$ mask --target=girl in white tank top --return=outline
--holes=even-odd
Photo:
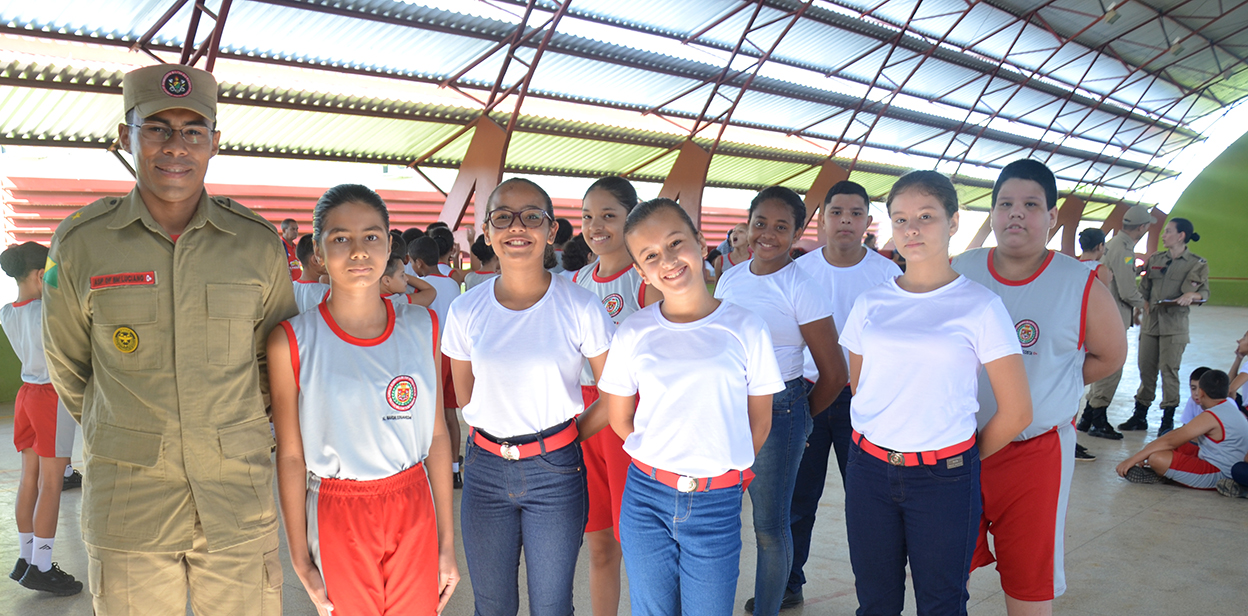
[[[730,251],[721,255],[715,259],[715,279],[717,280],[727,271],[733,267],[750,259],[753,254],[748,244],[748,226],[744,223],[739,223],[733,227],[729,235],[729,243]]]
[[[313,212],[315,249],[328,270],[332,292],[318,307],[282,323],[268,339],[268,366],[277,449],[279,492],[293,567],[318,610],[336,609],[341,613],[408,614],[441,611],[459,579],[454,553],[449,439],[442,418],[442,398],[436,317],[425,307],[388,301],[380,295],[380,283],[390,255],[387,211],[376,193],[360,185],[341,185],[326,191]],[[383,554],[389,565],[385,571],[380,564]],[[408,587],[396,593],[395,584]],[[389,580],[386,570],[397,571]]]

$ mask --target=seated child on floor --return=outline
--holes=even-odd
[[[1248,454],[1248,421],[1233,401],[1227,401],[1230,380],[1227,374],[1219,370],[1209,370],[1200,377],[1194,398],[1204,411],[1183,426],[1157,438],[1140,451],[1117,466],[1117,474],[1135,483],[1158,483],[1164,477],[1190,487],[1201,489],[1214,489],[1220,479],[1231,476],[1231,468]]]
[[[1185,405],[1178,421],[1179,425],[1185,425],[1205,410],[1197,403],[1197,393],[1199,386],[1199,379],[1211,368],[1202,366],[1195,369],[1190,376],[1189,383],[1191,395]],[[1163,434],[1159,432],[1159,437]]]

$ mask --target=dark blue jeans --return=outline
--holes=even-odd
[[[1238,462],[1232,466],[1232,470],[1231,473],[1233,480],[1242,485],[1248,486],[1248,462]]]
[[[849,549],[859,603],[858,616],[897,616],[904,608],[906,564],[909,560],[919,616],[965,615],[968,597],[967,583],[981,516],[980,465],[977,447],[932,466],[897,467],[880,460],[851,444],[846,480],[846,519]],[[950,469],[947,463],[957,458],[962,466]]]
[[[742,490],[738,487],[683,494],[651,478],[631,464],[621,506],[620,533],[623,556],[628,577],[631,608],[634,616],[720,616],[732,613],[738,577],[741,547],[741,522]]]
[[[830,453],[834,449],[840,473],[844,482],[852,431],[850,417],[851,389],[847,386],[826,410],[813,418],[813,429],[808,438],[799,468],[793,494],[790,519],[794,554],[787,590],[792,593],[800,592],[806,581],[803,568],[809,557],[812,534],[819,502],[826,482]]]
[[[470,437],[464,464],[464,485],[461,503],[461,531],[477,616],[515,616],[519,609],[518,586],[519,557],[523,548],[528,575],[529,613],[535,616],[568,616],[573,613],[573,579],[588,514],[586,475],[579,444],[572,444],[548,453],[516,461],[508,461],[475,445]],[[508,440],[513,444],[536,441],[522,437]]]
[[[753,520],[758,553],[756,573],[754,615],[759,616],[773,616],[778,613],[793,560],[793,542],[790,527],[791,504],[798,468],[812,423],[807,396],[807,381],[799,377],[787,382],[785,390],[773,396],[772,426],[768,437],[758,455],[752,468],[756,476],[748,489],[753,507]]]

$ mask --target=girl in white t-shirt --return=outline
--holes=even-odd
[[[460,525],[478,615],[514,616],[518,609],[517,579],[522,545],[527,564],[530,614],[539,615],[570,615],[576,561],[587,521],[585,469],[578,440],[590,437],[607,423],[606,414],[593,405],[585,409],[580,392],[580,369],[587,358],[596,378],[601,372],[615,327],[596,296],[564,277],[553,275],[543,267],[545,248],[555,241],[552,202],[544,190],[529,180],[516,178],[501,183],[488,198],[483,234],[498,256],[501,273],[460,296],[449,309],[442,351],[451,358],[454,384],[466,423],[471,427],[464,470]]]
[[[762,616],[773,616],[780,611],[792,565],[793,553],[790,513],[795,482],[808,435],[812,428],[812,408],[819,412],[829,407],[842,390],[848,375],[838,343],[831,299],[790,256],[792,245],[801,233],[807,214],[802,198],[788,188],[775,186],[760,191],[750,204],[748,226],[753,258],[725,272],[716,285],[715,297],[751,310],[768,324],[786,390],[773,398],[771,432],[753,467],[759,479],[750,486],[754,527],[758,549],[754,603],[749,611]],[[808,382],[802,378],[803,352],[808,347],[821,377],[808,392]]]
[[[282,323],[268,338],[267,357],[277,451],[278,488],[293,567],[321,616],[333,611],[349,614],[431,614],[444,608],[459,579],[455,556],[449,438],[441,416],[442,400],[436,318],[428,308],[382,298],[379,284],[390,258],[387,209],[374,191],[359,185],[339,185],[325,192],[313,213],[315,248],[330,277],[331,295],[316,308]]]
[[[629,316],[663,297],[654,285],[646,284],[637,270],[625,244],[624,226],[627,216],[638,203],[636,191],[628,181],[618,176],[608,176],[595,181],[583,196],[581,233],[565,248],[564,259],[566,263],[578,237],[598,259],[570,273],[572,280],[598,297],[612,320],[617,326]],[[603,429],[583,444],[587,474],[589,513],[586,535],[590,556],[590,591],[595,616],[604,616],[617,613],[620,594],[621,549],[617,538],[620,504],[631,460],[623,450],[623,442],[613,430]],[[588,406],[598,399],[599,393],[588,367],[582,371],[581,390],[584,403]]]
[[[628,217],[625,230],[626,245],[646,282],[659,288],[665,299],[638,311],[622,323],[598,386],[609,409],[612,427],[624,441],[623,450],[633,458],[620,512],[620,534],[629,581],[631,609],[638,615],[719,615],[732,613],[739,568],[742,488],[754,477],[750,469],[771,428],[771,395],[785,389],[765,322],[747,309],[714,299],[707,291],[701,264],[708,248],[682,208],[669,199],[656,199],[637,206]]]
[[[842,331],[841,344],[850,352],[851,420],[854,430],[845,480],[847,534],[861,615],[900,614],[903,610],[906,565],[909,561],[920,613],[965,614],[970,565],[979,532],[982,508],[979,479],[980,461],[1006,445],[1031,422],[1031,401],[1018,338],[1009,315],[999,297],[981,285],[957,274],[949,264],[949,243],[958,226],[957,193],[947,178],[933,171],[916,171],[902,177],[893,187],[887,201],[895,245],[909,263],[904,275],[863,293],[855,302]],[[976,432],[978,371],[986,369],[1000,409],[977,436]]]

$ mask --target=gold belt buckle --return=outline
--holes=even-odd
[[[899,452],[890,451],[888,454],[888,461],[891,465],[898,466],[905,466],[905,458],[903,453]]]
[[[507,444],[505,443],[500,445],[500,449],[501,457],[510,461],[518,461],[520,458],[520,452],[518,446]]]
[[[677,491],[683,493],[688,493],[696,490],[698,483],[696,478],[687,476],[680,476],[677,481]]]

